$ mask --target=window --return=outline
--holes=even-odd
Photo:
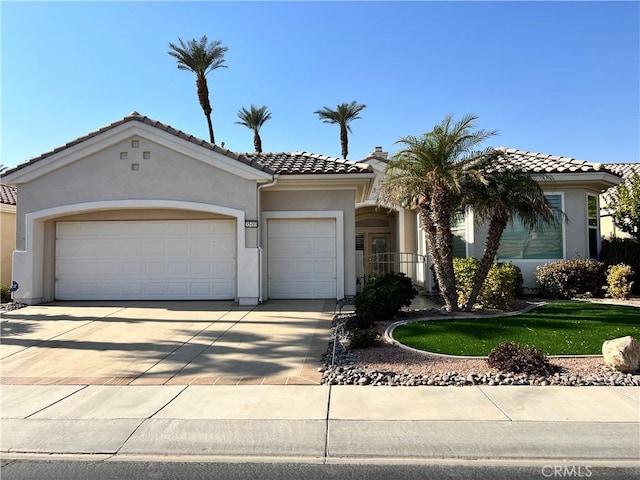
[[[507,226],[502,236],[500,247],[498,251],[498,259],[503,260],[526,259],[538,259],[555,260],[564,258],[562,208],[562,194],[546,194],[547,199],[555,211],[556,223],[551,225],[546,225],[541,228],[530,231],[523,226],[522,222],[516,219],[511,226]]]
[[[598,257],[599,229],[599,217],[598,198],[593,195],[587,195],[587,218],[589,258],[594,259]]]
[[[466,258],[467,256],[466,221],[465,216],[461,214],[458,219],[454,216],[452,220],[452,227],[451,229],[454,236],[453,239],[453,254],[454,258]]]

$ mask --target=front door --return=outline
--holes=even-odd
[[[368,240],[367,243],[367,256],[368,259],[366,271],[368,276],[373,275],[377,276],[386,274],[393,270],[392,259],[390,255],[390,234],[386,233],[367,233]]]

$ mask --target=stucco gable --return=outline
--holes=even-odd
[[[132,115],[101,129],[37,157],[8,171],[3,177],[4,182],[12,184],[26,183],[81,160],[97,155],[110,148],[128,143],[132,149],[138,149],[130,159],[125,151],[121,152],[124,156],[118,158],[135,164],[139,159],[141,164],[145,159],[141,157],[145,151],[143,147],[134,147],[134,141],[148,141],[173,151],[180,155],[205,163],[245,179],[266,181],[272,178],[272,171],[264,166],[213,145],[204,146],[194,139],[178,131],[172,131],[171,127],[161,128],[145,117]]]

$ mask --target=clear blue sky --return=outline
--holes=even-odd
[[[599,162],[639,162],[640,138],[640,2],[336,2],[332,3],[282,2],[105,2],[41,3],[1,1],[1,122],[1,164],[11,167],[121,118],[134,110],[202,138],[208,138],[206,122],[196,96],[195,75],[177,69],[175,60],[167,54],[168,42],[206,36],[227,45],[227,69],[218,69],[208,76],[216,140],[237,152],[253,150],[251,131],[235,123],[240,106],[267,105],[273,117],[261,131],[265,151],[306,151],[340,157],[339,127],[321,123],[313,111],[353,100],[367,104],[350,137],[350,160],[362,159],[378,145],[393,153],[399,137],[427,132],[447,114],[477,113],[479,127],[499,130],[500,135],[487,145],[505,146]]]

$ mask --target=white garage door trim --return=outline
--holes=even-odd
[[[266,273],[266,278],[263,279],[267,294],[266,297],[276,298],[269,293],[269,273],[268,269],[269,263],[269,251],[268,247],[269,239],[269,220],[276,219],[284,220],[288,219],[293,220],[297,219],[301,220],[328,219],[335,221],[335,235],[336,239],[335,243],[336,267],[336,292],[330,296],[324,298],[334,298],[339,299],[344,297],[344,224],[342,211],[298,211],[278,212],[268,211],[261,214],[261,223],[266,226],[263,239],[266,251],[263,260],[263,269]],[[296,298],[295,294],[287,297],[286,298]],[[278,295],[277,298],[285,298],[283,295]]]
[[[179,300],[202,299],[235,299],[236,271],[236,236],[235,219],[219,220],[165,220],[60,222],[56,223],[56,278],[55,282],[56,298],[62,300],[144,300],[167,299]]]

